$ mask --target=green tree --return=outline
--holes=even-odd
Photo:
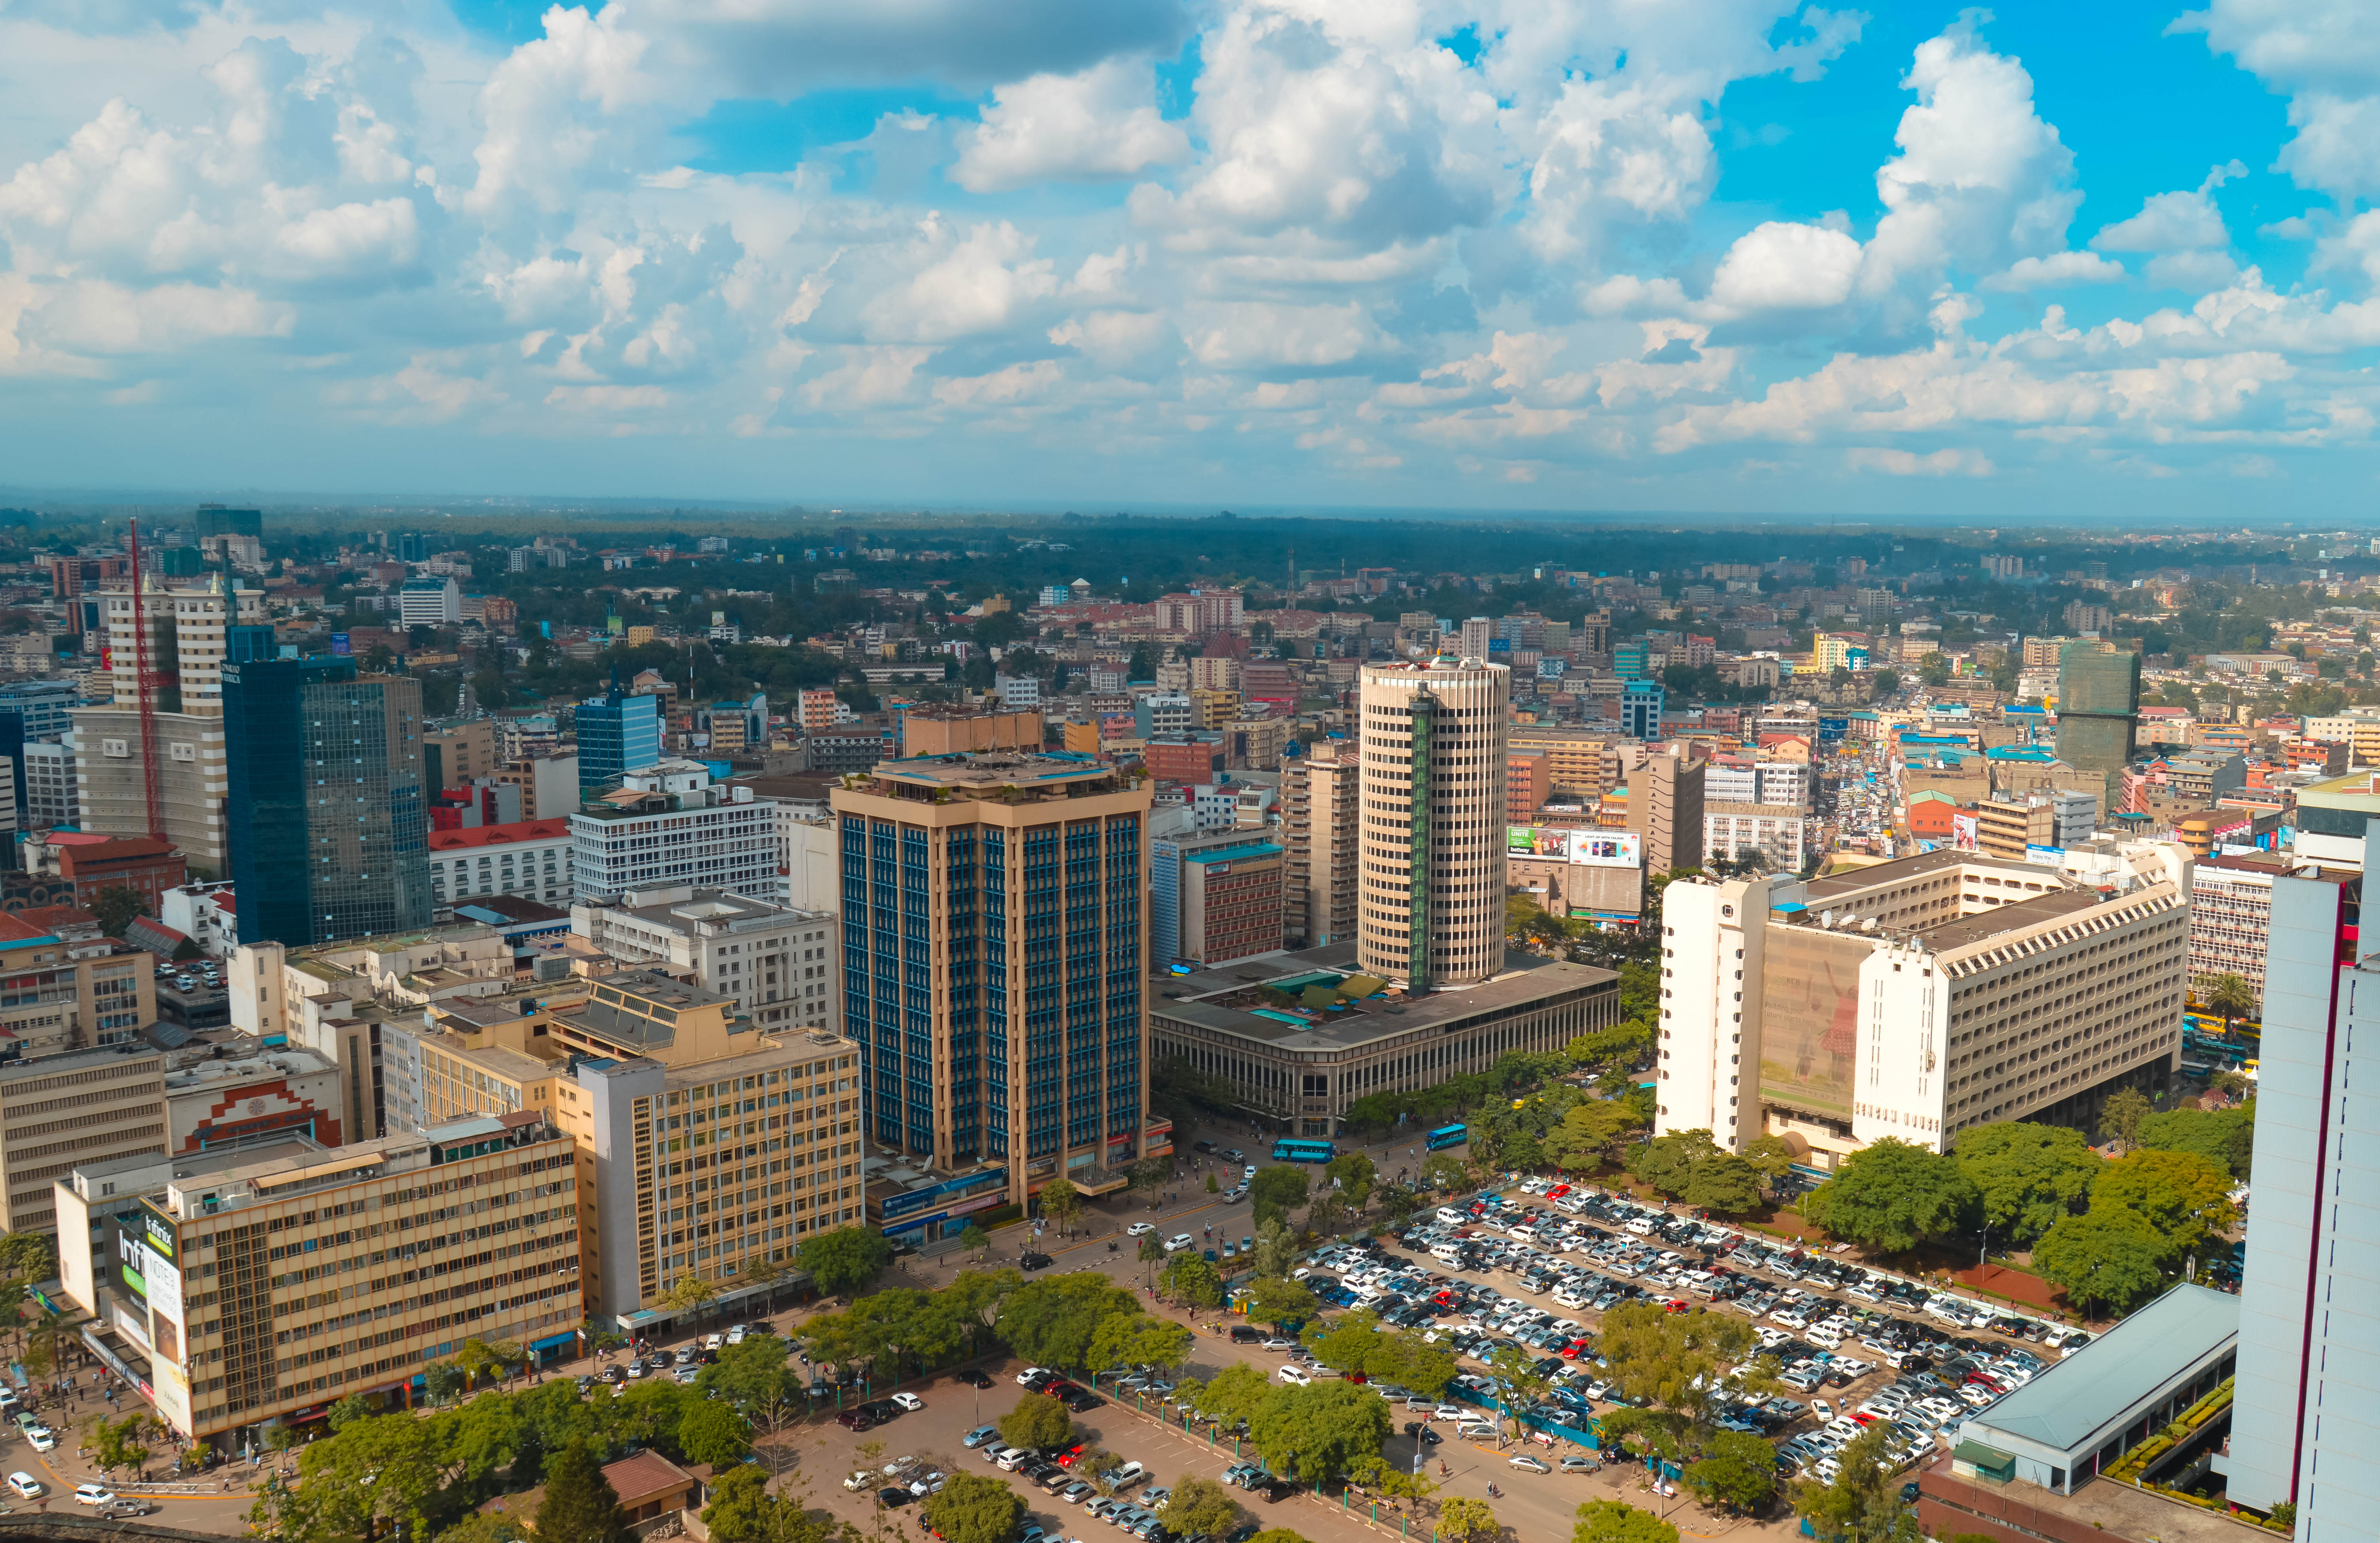
[[[1258,1276],[1280,1277],[1288,1275],[1293,1266],[1297,1249],[1296,1240],[1284,1220],[1270,1217],[1257,1225],[1257,1242],[1251,1263],[1252,1270]]]
[[[1490,1543],[1500,1537],[1501,1525],[1487,1500],[1456,1495],[1441,1502],[1435,1535],[1439,1543]]]
[[[1144,1272],[1145,1282],[1151,1279],[1154,1266],[1170,1258],[1162,1234],[1153,1232],[1141,1238],[1136,1253],[1138,1260],[1152,1269]]]
[[[1488,1361],[1488,1369],[1499,1386],[1500,1398],[1516,1440],[1522,1433],[1521,1411],[1542,1403],[1552,1387],[1552,1378],[1538,1368],[1536,1353],[1513,1344],[1506,1344],[1495,1350]]]
[[[1658,1516],[1615,1500],[1590,1500],[1577,1508],[1578,1521],[1573,1530],[1573,1543],[1678,1543],[1679,1528]]]
[[[707,1396],[722,1397],[739,1408],[759,1415],[779,1405],[798,1401],[806,1394],[801,1378],[787,1365],[788,1348],[786,1342],[772,1334],[747,1335],[741,1343],[722,1348],[717,1362],[701,1368],[695,1386]]]
[[[1186,1325],[1136,1312],[1114,1312],[1101,1321],[1093,1335],[1084,1364],[1096,1369],[1120,1366],[1177,1367],[1188,1357],[1192,1336]]]
[[[1716,1214],[1734,1216],[1749,1212],[1759,1207],[1762,1188],[1761,1175],[1750,1161],[1735,1153],[1720,1151],[1696,1164],[1687,1178],[1682,1197],[1685,1203]]]
[[[691,1313],[698,1315],[708,1310],[716,1298],[716,1290],[710,1282],[698,1273],[689,1271],[681,1273],[667,1290],[661,1294],[660,1305],[676,1313]]]
[[[2068,1128],[2024,1122],[1998,1122],[1970,1128],[1958,1136],[1953,1153],[1959,1169],[1977,1188],[1984,1220],[1993,1233],[2012,1245],[2031,1242],[2071,1211],[2073,1203],[2086,1197],[2107,1164],[2080,1132]]]
[[[990,1236],[983,1229],[973,1221],[968,1221],[959,1235],[959,1244],[962,1251],[978,1256],[990,1245]]]
[[[1627,1164],[1630,1173],[1672,1199],[1682,1196],[1694,1168],[1719,1154],[1709,1129],[1694,1129],[1660,1136],[1633,1153]]]
[[[2237,973],[2225,973],[2207,982],[2204,999],[2207,1006],[2222,1016],[2227,1037],[2235,1020],[2252,1016],[2258,1009],[2258,998],[2254,987]]]
[[[360,1419],[370,1417],[373,1412],[368,1399],[361,1392],[346,1394],[334,1404],[327,1416],[327,1422],[331,1430],[335,1433]]]
[[[1954,1159],[1893,1137],[1882,1137],[1847,1158],[1835,1177],[1805,1196],[1801,1209],[1805,1219],[1833,1235],[1887,1253],[1905,1253],[1924,1238],[1960,1232],[1980,1199],[1974,1184],[1961,1172]]]
[[[1308,1200],[1309,1176],[1304,1169],[1290,1165],[1274,1165],[1260,1168],[1249,1185],[1254,1221],[1260,1229],[1267,1221],[1277,1221],[1286,1223],[1289,1212],[1305,1207]]]
[[[2141,1147],[2158,1150],[2192,1152],[2224,1169],[2230,1176],[2244,1183],[2251,1175],[2255,1108],[2252,1100],[2237,1109],[2212,1111],[2188,1108],[2148,1115],[2141,1121],[2136,1134]]]
[[[2125,1310],[2155,1293],[2163,1282],[2163,1267],[2172,1253],[2170,1244],[2143,1216],[2123,1206],[2108,1206],[2060,1220],[2032,1248],[2034,1268],[2046,1279],[2065,1288],[2069,1298],[2086,1312],[2095,1305]]]
[[[1652,1302],[1622,1303],[1605,1315],[1601,1350],[1613,1386],[1630,1403],[1652,1412],[1672,1433],[1706,1426],[1718,1412],[1709,1393],[1725,1380],[1727,1367],[1743,1366],[1753,1355],[1757,1341],[1750,1324],[1741,1318],[1698,1309],[1677,1315]],[[1754,1361],[1751,1369],[1760,1370],[1765,1363]]]
[[[1796,1153],[1791,1144],[1777,1135],[1764,1133],[1746,1144],[1742,1155],[1757,1172],[1764,1189],[1772,1189],[1792,1168],[1796,1160]]]
[[[2198,1248],[2210,1233],[2227,1231],[2238,1218],[2228,1196],[2231,1185],[2226,1169],[2195,1153],[2136,1148],[2107,1167],[2094,1191],[2094,1210],[2119,1205],[2139,1214],[2170,1244],[2168,1257]]]
[[[1025,1517],[1026,1504],[1003,1483],[981,1475],[958,1472],[948,1478],[942,1489],[928,1498],[921,1511],[926,1523],[948,1543],[1010,1543]]]
[[[1605,1100],[1586,1100],[1576,1104],[1565,1113],[1560,1124],[1548,1131],[1544,1143],[1548,1156],[1569,1172],[1599,1172],[1645,1126],[1634,1110],[1623,1102]]]
[[[758,1465],[739,1464],[718,1475],[711,1483],[710,1501],[700,1514],[715,1543],[775,1543],[781,1525],[778,1514],[786,1504],[767,1493],[770,1473]]]
[[[435,1543],[529,1543],[530,1536],[528,1525],[519,1518],[502,1513],[472,1513],[436,1534]]]
[[[0,1278],[29,1282],[42,1282],[55,1278],[59,1274],[54,1235],[23,1232],[0,1234]]]
[[[891,1260],[891,1241],[870,1228],[854,1225],[812,1233],[796,1244],[795,1258],[802,1270],[808,1273],[820,1292],[837,1295],[853,1292],[872,1281]]]
[[[1248,1543],[1308,1543],[1308,1540],[1293,1529],[1284,1527],[1265,1528],[1249,1538]]]
[[[1277,1388],[1261,1371],[1247,1363],[1232,1362],[1200,1391],[1196,1407],[1228,1426],[1253,1419],[1257,1412]]]
[[[1250,1419],[1250,1437],[1258,1452],[1274,1470],[1293,1475],[1301,1483],[1322,1484],[1342,1476],[1360,1459],[1378,1456],[1393,1423],[1386,1401],[1370,1389],[1333,1379],[1304,1387],[1285,1386],[1273,1389]]]
[[[1900,1499],[1889,1455],[1890,1428],[1881,1420],[1857,1436],[1838,1454],[1839,1474],[1830,1483],[1804,1483],[1797,1488],[1795,1501],[1798,1513],[1810,1520],[1820,1538],[1840,1537],[1846,1543],[1914,1543],[1919,1535],[1915,1515]]]
[[[1429,1153],[1423,1160],[1422,1177],[1432,1187],[1449,1191],[1465,1186],[1469,1183],[1470,1170],[1464,1159],[1450,1151]]]
[[[1164,1296],[1184,1306],[1211,1308],[1220,1305],[1222,1286],[1220,1274],[1214,1265],[1194,1251],[1184,1250],[1171,1256],[1159,1280],[1159,1289]]]
[[[119,1421],[111,1422],[103,1415],[95,1415],[86,1428],[86,1440],[94,1461],[103,1473],[137,1469],[150,1455],[144,1436],[149,1420],[146,1412],[135,1413]]]
[[[1736,1514],[1755,1514],[1766,1510],[1776,1495],[1776,1451],[1757,1434],[1722,1430],[1712,1432],[1702,1456],[1683,1469],[1683,1481],[1707,1504],[1722,1507]]]
[[[2103,1108],[2098,1128],[2100,1136],[2119,1142],[2128,1151],[2136,1144],[2142,1122],[2154,1112],[2152,1101],[2137,1088],[2126,1087],[2109,1096]]]
[[[1014,1292],[1001,1307],[997,1326],[999,1335],[1014,1353],[1036,1365],[1074,1369],[1089,1369],[1091,1343],[1104,1319],[1114,1314],[1137,1314],[1140,1309],[1132,1291],[1097,1275],[1087,1273],[1042,1278]]]
[[[124,885],[111,885],[102,888],[92,898],[88,907],[97,919],[103,935],[121,939],[132,923],[145,914],[147,907],[140,893]]]
[[[1030,1392],[1020,1398],[1014,1407],[996,1422],[1002,1440],[1010,1446],[1027,1451],[1048,1451],[1064,1447],[1072,1440],[1072,1418],[1066,1407],[1057,1399]]]
[[[1377,1167],[1372,1159],[1364,1153],[1350,1151],[1336,1156],[1325,1166],[1324,1176],[1335,1185],[1342,1200],[1353,1211],[1360,1213],[1367,1203],[1377,1180]]]
[[[1252,1321],[1269,1322],[1280,1327],[1309,1321],[1319,1309],[1319,1303],[1311,1291],[1300,1282],[1259,1276],[1250,1283],[1245,1293],[1246,1313]]]
[[[1047,1182],[1039,1193],[1038,1197],[1043,1215],[1063,1231],[1075,1217],[1080,1214],[1084,1204],[1078,1189],[1068,1180],[1061,1175]]]
[[[740,1462],[752,1449],[752,1425],[725,1400],[698,1399],[686,1410],[678,1423],[675,1443],[686,1461],[722,1469]]]
[[[1240,1524],[1241,1511],[1228,1489],[1216,1480],[1186,1476],[1176,1482],[1161,1512],[1168,1531],[1180,1537],[1201,1536],[1218,1539]]]

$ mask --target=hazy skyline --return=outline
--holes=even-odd
[[[0,372],[9,482],[53,489],[184,487],[1021,506],[1539,507],[2027,520],[2093,516],[2353,522],[2372,487],[2380,265],[2380,25],[2346,5],[1828,9],[1760,5],[1179,4],[618,0],[605,7],[53,0],[0,10]]]

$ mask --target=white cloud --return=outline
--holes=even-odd
[[[1075,76],[1038,75],[998,89],[979,125],[960,134],[961,153],[951,178],[972,192],[993,192],[1046,180],[1096,180],[1129,176],[1153,165],[1172,164],[1188,157],[1190,140],[1179,126],[1161,119],[1153,100],[1153,72],[1146,62],[1112,58]]]
[[[1861,243],[1841,231],[1803,224],[1767,221],[1736,240],[1721,261],[1711,285],[1710,299],[1730,312],[1741,314],[1778,310],[1810,310],[1840,305],[1849,296],[1862,261]]]
[[[2139,214],[2104,228],[2089,242],[2093,249],[2103,251],[2159,253],[2227,247],[2229,237],[2223,218],[2211,195],[2224,181],[2246,175],[2246,167],[2236,160],[2212,169],[2204,182],[2195,190],[2178,190],[2149,196]]]
[[[2023,291],[2072,285],[2119,282],[2129,276],[2121,264],[2089,252],[2063,251],[2043,257],[2022,257],[2000,273],[1984,278],[1979,287],[1998,291]]]
[[[2290,97],[2289,119],[2296,137],[2281,149],[2276,165],[2302,186],[2320,189],[2344,200],[2370,196],[2380,189],[2380,43],[2368,7],[2353,0],[2213,0],[2204,11],[2183,13],[2169,30],[2205,32],[2210,49],[2232,55],[2269,88]]]
[[[1849,469],[1896,476],[1989,476],[1996,470],[1988,456],[1973,449],[1946,448],[1922,454],[1891,447],[1857,447],[1847,452],[1844,462]]]

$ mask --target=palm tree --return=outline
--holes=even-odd
[[[2228,1040],[2233,1020],[2252,1015],[2258,1008],[2257,993],[2252,985],[2237,973],[2226,973],[2216,978],[2208,983],[2205,999],[2207,1005],[2222,1016],[2225,1035]]]

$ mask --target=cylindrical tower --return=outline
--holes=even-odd
[[[1506,747],[1511,674],[1509,667],[1468,659],[1366,666],[1361,673],[1361,905],[1358,954],[1362,968],[1420,990],[1484,980],[1500,970],[1504,949]]]

